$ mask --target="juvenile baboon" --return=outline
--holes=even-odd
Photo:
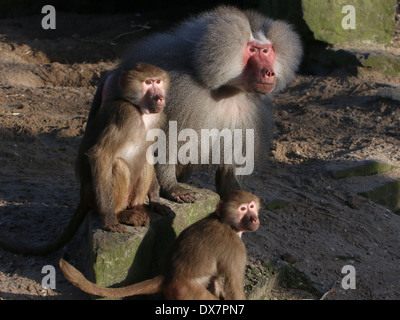
[[[241,238],[242,232],[258,230],[259,224],[258,213],[260,206],[260,202],[257,196],[244,191],[233,191],[225,195],[218,205],[216,211],[182,231],[176,240],[167,259],[163,273],[155,278],[122,288],[108,288],[100,287],[89,281],[76,269],[63,259],[59,260],[61,269],[67,279],[82,290],[90,294],[107,297],[122,297],[143,294],[163,293],[167,299],[194,299],[198,300],[207,299],[245,299],[243,286],[245,267],[247,258],[246,250]]]
[[[134,66],[117,72],[112,72],[102,86],[102,103],[92,110],[88,124],[79,149],[76,169],[80,182],[80,203],[68,225],[59,237],[50,243],[40,246],[30,246],[0,235],[0,246],[13,252],[43,255],[62,247],[73,235],[90,209],[94,209],[99,213],[103,227],[108,230],[122,232],[127,228],[120,223],[130,224],[138,226],[150,223],[147,209],[143,204],[148,194],[150,206],[157,211],[164,213],[170,211],[159,203],[159,188],[151,159],[152,152],[146,156],[146,151],[152,142],[146,140],[146,135],[149,129],[160,127],[166,119],[162,112],[165,105],[165,99],[169,86],[169,77],[165,71],[151,65],[143,63],[138,63]],[[107,81],[112,78],[117,81]]]

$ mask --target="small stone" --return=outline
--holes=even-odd
[[[373,161],[368,161],[363,164],[344,169],[331,172],[332,177],[336,179],[340,179],[355,176],[368,176],[383,173],[391,170],[398,167],[387,164],[372,160]]]

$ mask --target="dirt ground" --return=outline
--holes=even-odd
[[[290,203],[286,208],[270,211],[262,210],[261,226],[257,232],[244,236],[250,262],[256,264],[266,260],[291,263],[310,278],[314,286],[323,293],[332,290],[327,299],[400,299],[400,216],[357,194],[400,178],[400,168],[381,175],[334,180],[329,173],[332,169],[357,164],[368,159],[377,159],[390,164],[400,165],[400,105],[397,101],[376,97],[379,89],[400,85],[400,79],[389,79],[373,75],[362,77],[337,74],[330,76],[297,76],[287,91],[276,96],[274,106],[276,127],[271,157],[265,164],[265,168],[255,173],[245,186],[261,197],[264,204],[273,199],[283,199]],[[50,241],[64,228],[78,202],[79,189],[74,172],[74,163],[97,82],[104,71],[113,67],[130,41],[162,27],[162,23],[150,17],[130,15],[96,16],[57,13],[57,31],[44,31],[40,26],[40,16],[0,21],[0,234],[15,235],[28,242]],[[85,257],[75,250],[82,240],[78,234],[68,247],[45,257],[15,255],[0,248],[0,299],[89,299],[87,295],[75,288],[66,281],[57,267],[59,257],[65,253],[74,264]],[[341,289],[342,268],[346,264],[356,268],[356,290]],[[56,289],[43,289],[41,283],[44,276],[41,272],[44,265],[56,266]],[[191,179],[194,185],[214,189],[210,172],[199,172]],[[393,47],[400,48],[400,18]]]

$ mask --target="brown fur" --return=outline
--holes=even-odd
[[[251,231],[257,230],[259,222],[258,218],[259,200],[255,195],[242,191],[235,191],[226,195],[216,211],[185,229],[177,238],[167,259],[165,268],[161,276],[122,288],[102,288],[88,281],[79,271],[62,259],[60,261],[61,270],[69,281],[82,290],[90,294],[108,297],[123,297],[141,294],[151,294],[161,292],[169,299],[194,299],[198,300],[223,298],[228,299],[245,299],[243,287],[244,274],[247,257],[245,248],[239,233],[250,230],[241,228],[242,224],[236,219],[240,205],[255,202],[257,207],[251,213],[258,216]],[[227,224],[223,221],[228,221],[236,225]],[[244,217],[251,212],[248,211]]]
[[[145,197],[149,196],[149,204],[164,214],[170,210],[159,204],[159,188],[152,164],[146,160],[146,151],[152,142],[146,141],[146,134],[148,130],[162,126],[166,116],[161,112],[165,104],[164,99],[169,86],[169,78],[165,71],[153,66],[143,63],[139,63],[133,67],[118,73],[118,81],[110,84],[114,86],[111,90],[105,80],[101,87],[103,98],[102,103],[91,110],[86,130],[80,146],[76,168],[81,184],[80,203],[69,224],[59,237],[50,243],[42,246],[33,247],[5,237],[0,235],[0,246],[15,252],[42,255],[53,251],[63,246],[72,237],[90,209],[95,209],[99,213],[103,227],[108,230],[122,232],[127,228],[119,223],[139,226],[149,224],[148,210],[144,205]],[[147,91],[144,98],[142,84],[145,79],[161,79],[163,83],[162,90],[157,90],[157,97]],[[148,115],[142,113],[142,110],[152,112]],[[107,77],[114,77],[113,73]]]

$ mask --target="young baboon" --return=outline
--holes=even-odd
[[[102,95],[102,103],[92,110],[79,150],[76,169],[81,185],[79,205],[66,228],[58,238],[48,244],[33,247],[5,237],[0,235],[0,246],[13,252],[43,255],[62,247],[73,235],[90,209],[94,209],[99,213],[103,227],[108,230],[122,232],[127,228],[120,223],[138,226],[150,223],[147,209],[143,204],[147,194],[151,208],[162,213],[170,211],[159,203],[159,187],[155,175],[151,157],[152,153],[145,154],[152,142],[145,140],[148,130],[162,126],[165,119],[163,112],[165,104],[165,99],[169,86],[169,77],[165,71],[151,65],[143,63],[138,63],[133,67],[111,73],[101,87]],[[113,78],[117,81],[108,81]]]
[[[247,258],[246,250],[241,238],[242,232],[258,230],[259,224],[258,212],[260,207],[259,198],[253,194],[243,191],[233,191],[225,195],[218,205],[216,211],[185,229],[177,238],[166,261],[162,275],[130,286],[119,288],[108,288],[100,287],[89,281],[76,269],[63,259],[59,260],[61,269],[67,279],[82,290],[90,294],[107,297],[122,297],[143,294],[163,293],[167,299],[194,299],[198,300],[207,299],[245,299],[243,286],[245,267]]]

